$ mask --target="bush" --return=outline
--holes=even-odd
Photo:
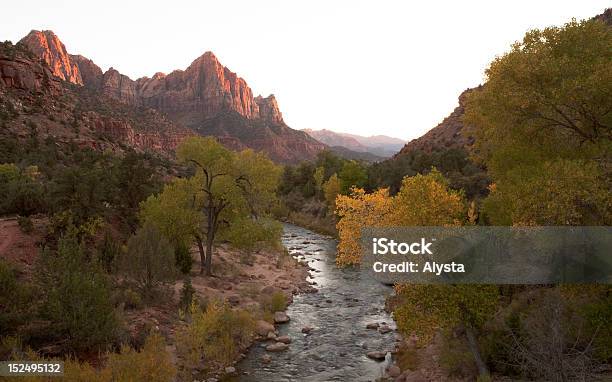
[[[286,310],[287,306],[287,301],[286,297],[283,292],[278,291],[270,295],[265,295],[261,297],[260,305],[265,312],[273,313],[275,312],[282,311]]]
[[[192,268],[193,260],[189,248],[186,244],[181,242],[176,247],[174,251],[175,255],[176,266],[179,271],[184,274],[189,274]]]
[[[64,374],[60,380],[67,382],[102,382],[129,381],[166,382],[176,380],[176,369],[172,361],[171,355],[166,351],[164,339],[158,334],[153,334],[148,336],[141,351],[137,351],[129,346],[123,346],[119,353],[106,353],[107,362],[104,367],[97,369],[85,362],[82,363],[75,359],[59,360],[64,362]],[[41,361],[42,359],[30,350],[25,357],[12,357],[16,360],[22,360]],[[27,382],[46,380],[41,377],[27,376],[19,378],[20,381]],[[51,362],[55,360],[51,359],[46,361]]]
[[[179,330],[176,336],[176,347],[178,356],[182,363],[182,367],[186,373],[194,368],[214,364],[224,366],[230,365],[245,347],[249,345],[254,332],[254,319],[248,311],[240,310],[232,310],[228,305],[217,302],[211,302],[203,312],[196,304],[192,304],[190,309],[192,320],[190,325]]]
[[[148,299],[152,298],[160,286],[175,279],[176,272],[174,251],[172,247],[153,225],[147,223],[145,226],[138,230],[136,234],[129,239],[126,252],[121,255],[118,262],[118,267],[120,272],[134,280],[144,297]]]
[[[16,275],[14,269],[2,259],[0,259],[0,307],[2,307],[0,314],[0,335],[4,336],[15,333],[18,327],[31,315],[31,311],[34,305],[32,303],[32,290],[28,285],[17,281]],[[2,356],[0,353],[0,360]]]
[[[184,312],[191,307],[193,301],[193,297],[195,293],[195,289],[193,287],[191,282],[191,278],[187,277],[184,282],[181,290],[180,297],[179,306]]]
[[[108,344],[112,343],[119,337],[120,331],[119,321],[111,301],[110,284],[107,277],[97,263],[89,261],[82,244],[78,242],[73,231],[69,233],[59,240],[57,253],[47,250],[42,252],[40,260],[37,265],[35,275],[43,296],[43,303],[40,310],[40,316],[50,321],[53,335],[58,338],[65,339],[69,348],[75,350],[90,350],[103,347]]]
[[[97,255],[98,260],[102,266],[108,273],[112,273],[115,269],[116,261],[121,254],[122,248],[121,241],[116,238],[111,234],[110,230],[105,230],[104,235],[102,241],[99,246],[98,250]]]
[[[19,226],[22,232],[29,234],[33,232],[34,227],[31,219],[32,218],[19,216],[17,220]]]

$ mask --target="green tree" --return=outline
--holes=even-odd
[[[367,181],[367,173],[364,166],[355,161],[346,161],[343,166],[339,173],[339,177],[341,180],[341,193],[345,195],[349,193],[349,192],[352,187],[363,188]]]
[[[156,290],[160,285],[174,280],[176,276],[175,257],[173,248],[153,224],[147,223],[135,233],[136,234],[129,239],[127,245],[127,251],[120,256],[118,262],[118,267],[120,272],[134,280],[146,298],[152,298]]]
[[[612,102],[612,29],[598,20],[577,22],[573,21],[562,27],[554,27],[528,32],[522,41],[513,45],[511,51],[493,61],[486,72],[487,82],[481,89],[471,93],[467,100],[465,122],[473,127],[475,138],[475,157],[485,164],[495,183],[495,192],[485,204],[485,211],[489,221],[498,224],[612,224],[612,201],[609,191],[610,152],[612,152],[612,114],[609,109]]]
[[[313,175],[314,182],[316,195],[321,195],[323,182],[324,182],[325,169],[321,166],[317,167]]]
[[[198,241],[201,258],[201,274],[205,269],[208,275],[212,274],[212,266],[213,246],[220,229],[228,229],[234,222],[247,217],[257,219],[261,216],[267,214],[276,202],[276,191],[281,170],[269,160],[264,154],[246,150],[239,153],[233,153],[224,147],[211,137],[192,137],[185,140],[177,150],[177,156],[181,162],[195,167],[197,173],[189,181],[197,185],[197,191],[189,197],[197,211],[201,211],[202,224],[206,251],[202,251],[202,243]]]
[[[42,302],[39,315],[50,322],[50,332],[52,336],[66,340],[70,349],[91,351],[96,348],[102,348],[118,339],[120,332],[120,322],[111,302],[110,281],[99,265],[95,262],[90,261],[82,243],[78,240],[74,230],[69,230],[59,241],[57,251],[43,250],[35,274],[37,283],[42,294]]]
[[[336,208],[336,197],[340,194],[341,190],[341,183],[337,175],[334,173],[323,185],[323,192],[328,206],[330,211],[334,212]]]

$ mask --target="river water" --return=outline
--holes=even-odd
[[[383,285],[356,268],[337,268],[335,264],[336,240],[287,223],[284,227],[283,243],[293,256],[308,262],[312,268],[310,280],[315,281],[320,292],[295,296],[293,304],[289,306],[287,313],[291,319],[289,323],[278,326],[280,335],[288,335],[292,340],[288,350],[278,353],[266,352],[261,343],[256,343],[250,350],[246,357],[237,367],[241,381],[372,381],[381,376],[390,356],[383,362],[377,362],[366,357],[366,352],[391,350],[395,341],[395,330],[383,335],[376,330],[366,329],[366,324],[374,322],[386,322],[391,328],[395,328],[393,320],[384,310],[385,297],[393,292],[391,287]],[[271,362],[265,365],[261,360],[264,353],[271,356]],[[302,334],[301,329],[306,326],[314,328],[309,335]]]

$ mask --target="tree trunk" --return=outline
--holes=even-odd
[[[201,260],[201,263],[200,274],[203,274],[205,269],[206,257],[203,245],[202,238],[198,235],[195,236],[197,242]]]
[[[489,376],[490,374],[488,368],[486,364],[483,360],[480,352],[479,347],[473,328],[469,325],[465,325],[464,328],[469,348],[472,354],[480,375],[481,376]]]
[[[214,237],[211,233],[207,236],[206,245],[206,274],[209,276],[213,275],[212,274],[212,263],[213,243]]]

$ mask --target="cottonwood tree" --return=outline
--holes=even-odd
[[[493,61],[486,72],[487,80],[484,86],[468,96],[465,119],[466,125],[472,126],[475,142],[473,156],[485,164],[495,183],[491,197],[485,205],[485,214],[491,223],[501,225],[517,224],[562,225],[606,225],[611,223],[609,184],[612,144],[612,29],[598,20],[577,22],[573,21],[562,27],[554,27],[528,32],[522,41],[513,45],[511,51]]]
[[[275,193],[280,175],[280,169],[263,154],[248,150],[237,153],[228,150],[211,137],[192,137],[185,140],[177,150],[177,156],[180,162],[195,169],[195,175],[188,179],[177,180],[166,186],[161,194],[150,198],[143,204],[141,215],[144,220],[150,220],[161,226],[161,231],[173,240],[186,241],[193,237],[198,246],[201,262],[201,273],[212,274],[213,246],[220,233],[231,228],[233,237],[239,237],[241,228],[247,236],[246,230],[258,228],[257,224],[232,225],[245,219],[259,219],[265,217],[277,201]],[[273,240],[270,235],[278,236],[278,229],[264,230],[266,239]],[[262,238],[262,233],[253,236]]]

